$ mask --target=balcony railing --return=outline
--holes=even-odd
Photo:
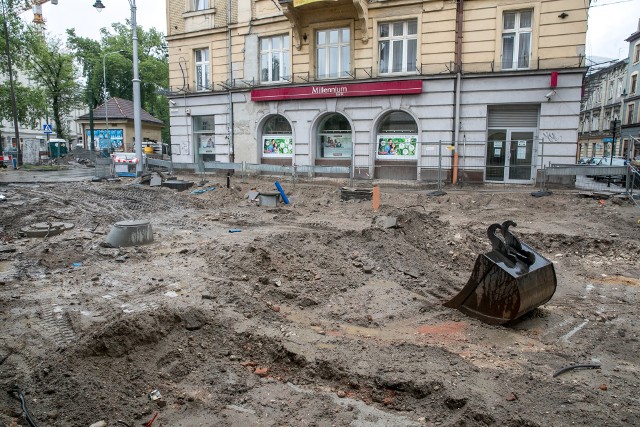
[[[347,80],[363,80],[397,78],[410,78],[414,76],[433,76],[456,73],[456,67],[454,62],[418,64],[413,73],[386,75],[375,75],[374,67],[365,67],[355,68],[347,72],[348,77],[337,79],[316,79],[312,72],[302,72],[294,73],[291,77],[280,82],[261,82],[256,79],[233,79],[214,83],[205,91],[195,91],[188,85],[184,87],[171,87],[167,94],[174,95],[189,93],[224,92],[234,89],[242,89],[265,86],[294,84],[317,83],[330,84],[334,82],[343,82]],[[467,62],[462,65],[461,74],[501,73],[506,72],[515,73],[533,71],[578,68],[584,67],[584,56],[578,56],[573,58],[539,59],[530,63],[531,67],[527,69],[508,70],[501,70],[498,63],[494,61],[482,62]]]

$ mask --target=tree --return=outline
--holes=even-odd
[[[44,92],[41,88],[25,86],[19,82],[14,82],[15,92],[20,95],[16,97],[16,108],[18,117],[18,121],[24,125],[33,129],[39,127],[39,122],[47,113],[48,109],[46,97]],[[13,116],[11,103],[9,81],[0,83],[0,120],[5,121],[11,121]]]
[[[25,24],[18,16],[22,6],[13,0],[2,0],[2,13],[0,17],[0,27],[2,31],[2,37],[0,37],[0,74],[4,78],[0,85],[0,121],[13,121],[13,106],[10,86],[8,60],[6,53],[6,40],[8,40],[8,48],[11,59],[15,93],[19,94],[16,98],[16,120],[26,126],[34,129],[39,126],[39,120],[47,114],[47,104],[43,90],[38,87],[31,87],[20,83],[17,78],[18,74],[17,70],[24,69],[29,53],[28,49],[29,31]]]
[[[79,61],[87,66],[93,64],[93,74],[91,80],[86,83],[91,87],[96,102],[100,103],[106,101],[102,71],[103,61],[106,67],[106,89],[110,96],[133,100],[133,60],[131,32],[131,27],[128,23],[113,23],[111,29],[101,28],[101,42],[77,36],[74,30],[67,30],[68,41],[67,45]],[[169,143],[169,111],[167,97],[158,91],[168,86],[168,63],[167,56],[168,48],[164,35],[155,29],[145,30],[138,25],[138,43],[139,71],[141,83],[141,107],[165,123],[162,136],[164,142]]]
[[[7,37],[9,41],[9,50],[14,68],[22,68],[27,51],[27,41],[26,39],[27,27],[23,21],[19,17],[20,8],[17,1],[12,0],[0,0],[3,13],[0,16],[0,22],[3,33],[4,31],[5,18],[8,32]],[[0,37],[0,73],[6,76],[8,69],[8,65],[7,58],[5,54],[5,36]]]
[[[38,83],[44,90],[52,110],[52,115],[55,125],[56,133],[59,138],[66,138],[67,130],[63,124],[63,117],[70,114],[75,108],[81,104],[81,88],[78,82],[78,74],[75,67],[73,55],[62,52],[60,40],[40,33],[32,29],[28,34],[29,45],[28,43],[29,56],[26,64],[26,68],[32,79]]]

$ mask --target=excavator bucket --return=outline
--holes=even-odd
[[[451,308],[455,308],[468,315],[489,324],[503,324],[516,319],[550,300],[556,289],[557,281],[553,264],[528,245],[519,241],[509,230],[509,226],[517,226],[513,221],[506,221],[502,224],[492,224],[488,229],[488,235],[493,247],[492,251],[478,256],[471,277],[461,292],[443,305]],[[501,236],[496,234],[500,230]]]

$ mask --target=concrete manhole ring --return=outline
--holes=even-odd
[[[49,222],[43,222],[39,223],[35,223],[21,229],[20,233],[27,237],[48,237],[57,235],[63,232],[74,228],[74,224],[70,223],[56,222],[47,223]]]
[[[153,242],[153,231],[150,222],[146,220],[130,220],[115,223],[111,230],[106,237],[106,243],[112,247],[124,247],[144,245],[149,244]]]

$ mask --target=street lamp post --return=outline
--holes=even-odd
[[[109,52],[103,55],[103,78],[105,106],[105,124],[107,136],[108,144],[108,150],[110,154],[112,152],[112,148],[111,135],[109,130],[108,115],[108,102],[109,98],[107,89],[106,72],[106,57],[110,55],[122,53],[123,51],[120,50],[115,52]]]
[[[616,131],[619,124],[619,120],[616,118],[610,122],[610,128],[612,132],[612,138],[611,155],[610,166],[613,166],[613,159],[615,150],[616,138]]]
[[[134,127],[135,149],[137,161],[136,174],[137,177],[141,176],[143,167],[142,151],[141,120],[141,103],[139,71],[138,48],[137,23],[136,18],[136,4],[135,0],[128,0],[130,5],[131,13],[132,38],[133,44],[133,85],[134,119]],[[93,7],[100,11],[105,8],[101,0],[95,0]]]

